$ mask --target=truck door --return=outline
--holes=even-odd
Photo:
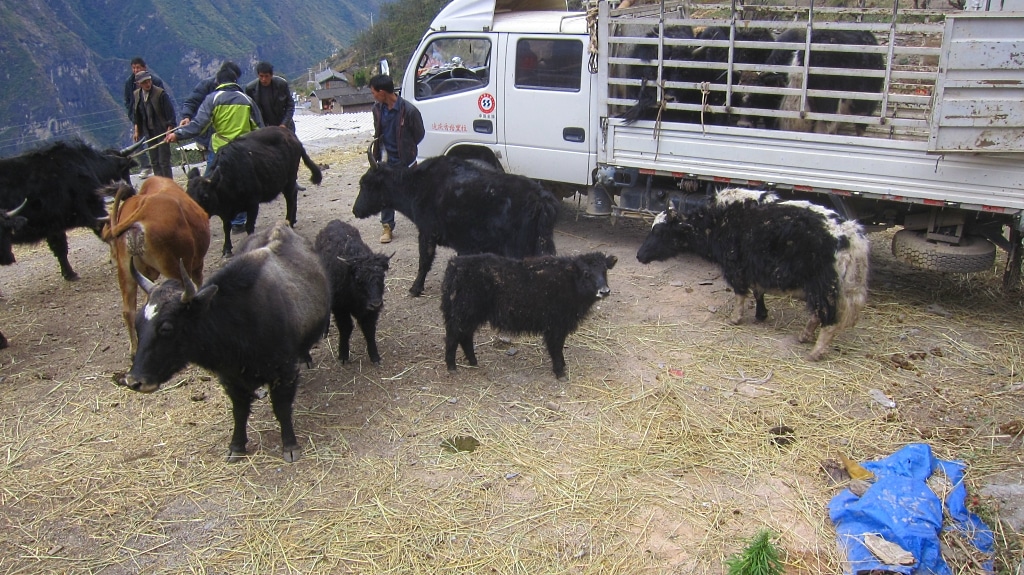
[[[591,76],[587,68],[585,44],[586,38],[581,36],[509,34],[501,38],[503,59],[502,88],[498,102],[503,127],[506,161],[510,172],[540,179],[581,184],[589,183],[593,155],[596,151],[596,135],[591,132]]]
[[[464,33],[439,34],[413,56],[417,59],[416,76],[411,92],[401,94],[419,109],[423,118],[425,135],[419,147],[419,158],[443,155],[453,147],[463,144],[487,145],[493,147],[497,140],[498,111],[495,105],[495,83],[496,71],[492,61],[495,35]],[[410,85],[407,79],[404,83],[407,92]]]

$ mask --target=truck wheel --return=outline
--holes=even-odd
[[[891,246],[892,252],[897,258],[918,268],[944,272],[967,273],[984,271],[992,268],[995,260],[996,246],[986,239],[974,236],[967,236],[963,238],[960,245],[953,245],[926,240],[924,233],[908,230],[901,230],[894,235]]]

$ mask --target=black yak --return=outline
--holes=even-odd
[[[426,275],[431,268],[438,245],[453,248],[459,255],[489,253],[515,258],[555,253],[553,230],[557,215],[559,200],[533,180],[520,176],[503,173],[460,158],[439,155],[410,168],[374,165],[361,177],[359,193],[353,207],[353,214],[360,219],[379,213],[383,208],[393,208],[411,220],[418,229],[419,257],[418,273],[409,292],[414,296],[422,295]]]
[[[135,279],[149,295],[149,301],[136,319],[139,347],[125,383],[133,390],[151,394],[189,363],[193,363],[216,373],[220,383],[231,400],[234,425],[229,451],[229,460],[239,459],[246,451],[247,438],[246,427],[255,391],[267,384],[274,413],[280,425],[284,460],[294,463],[301,455],[292,424],[292,405],[296,391],[299,361],[311,362],[310,349],[323,337],[330,318],[329,284],[321,262],[307,242],[283,221],[247,238],[240,247],[240,254],[206,280],[202,286],[196,287],[182,268],[182,280],[168,279],[156,286],[136,270]]]
[[[226,256],[232,255],[231,220],[240,212],[247,212],[245,228],[248,234],[253,234],[260,203],[270,202],[283,194],[286,204],[286,220],[294,227],[297,217],[297,174],[300,159],[311,172],[311,182],[318,185],[322,180],[322,171],[308,155],[298,138],[289,130],[276,125],[253,131],[238,137],[218,150],[216,163],[208,178],[200,176],[198,169],[194,168],[188,174],[187,192],[211,216],[219,216],[222,221],[225,241],[222,253]]]
[[[126,151],[98,151],[78,139],[57,142],[12,158],[0,159],[0,210],[13,210],[23,205],[18,213],[25,223],[16,229],[0,228],[4,243],[10,242],[18,244],[36,243],[44,239],[57,259],[64,279],[70,281],[79,279],[68,259],[68,244],[66,231],[78,227],[88,227],[98,234],[107,214],[104,196],[100,189],[116,181],[130,182],[129,170],[133,164]]]

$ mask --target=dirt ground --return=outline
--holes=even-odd
[[[845,454],[858,461],[885,457],[908,443],[928,442],[938,457],[965,460],[972,507],[996,527],[999,567],[1008,571],[1022,562],[1024,387],[1022,364],[1024,304],[1019,293],[1004,295],[996,273],[955,276],[905,270],[888,255],[888,235],[874,233],[870,301],[857,326],[839,335],[823,362],[807,363],[796,337],[806,318],[801,301],[770,296],[768,322],[730,325],[731,295],[714,267],[692,256],[641,266],[634,256],[649,227],[645,221],[588,219],[576,199],[563,202],[555,238],[559,254],[602,251],[619,257],[608,278],[613,292],[567,342],[568,380],[555,380],[544,347],[536,336],[507,339],[485,327],[476,337],[480,367],[446,372],[439,302],[440,277],[451,251],[442,247],[421,298],[407,296],[416,269],[416,230],[400,215],[394,243],[381,247],[377,219],[355,220],[350,211],[365,164],[364,142],[314,152],[328,166],[323,183],[300,194],[297,231],[310,240],[332,218],[352,222],[373,250],[393,255],[379,331],[382,366],[369,364],[359,330],[353,335],[353,363],[342,365],[336,360],[337,330],[313,349],[314,366],[303,368],[294,416],[304,457],[294,465],[282,462],[278,429],[267,400],[256,402],[250,421],[249,458],[239,463],[225,463],[231,425],[229,402],[210,373],[190,366],[157,394],[142,395],[114,385],[113,376],[131,365],[115,273],[105,245],[85,229],[71,233],[71,262],[82,279],[65,283],[46,244],[16,247],[17,264],[0,270],[0,329],[12,342],[0,358],[0,573],[724,573],[724,561],[762,528],[775,530],[788,573],[840,572],[841,562],[825,506],[840,489],[821,472],[821,463]],[[216,218],[206,273],[222,266],[220,222]],[[263,207],[258,227],[284,216],[283,201]],[[896,403],[891,409],[871,397],[880,390]]]

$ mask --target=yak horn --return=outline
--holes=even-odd
[[[139,141],[127,147],[120,150],[117,154],[123,157],[127,157],[135,152],[144,145],[145,145],[146,141],[140,139]]]
[[[17,216],[20,212],[25,206],[27,204],[28,198],[26,197],[19,206],[11,210],[6,212],[6,217],[12,217]]]
[[[181,297],[181,303],[189,303],[194,297],[196,295],[197,289],[194,283],[190,277],[182,259],[179,258],[179,269],[181,281],[184,291]]]
[[[380,164],[375,158],[379,140],[379,138],[374,138],[369,145],[367,149],[367,154],[369,165],[372,167],[379,167]]]
[[[150,280],[138,271],[134,264],[134,255],[129,261],[131,273],[139,286],[146,294],[151,294],[156,285],[155,283]]]

